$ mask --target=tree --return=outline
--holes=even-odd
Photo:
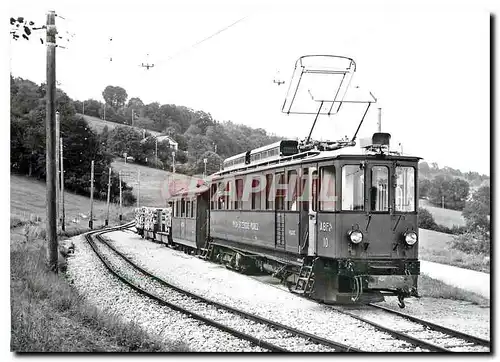
[[[124,106],[128,96],[126,90],[121,87],[108,85],[104,90],[102,94],[104,99],[107,104],[116,110]]]
[[[450,177],[446,177],[442,175],[437,175],[431,182],[428,194],[429,195],[430,202],[441,207],[443,198],[444,197],[445,208],[448,208],[456,210],[462,210],[465,205],[465,201],[469,192],[469,186],[468,182],[460,178],[451,179]]]
[[[490,186],[483,186],[473,193],[471,201],[467,201],[464,209],[462,213],[463,216],[466,220],[466,224],[469,231],[478,231],[484,233],[484,234],[489,233],[490,229]]]
[[[422,198],[426,198],[429,196],[429,192],[431,187],[431,180],[427,179],[419,179],[418,184],[419,182],[419,197]]]
[[[427,209],[423,208],[418,208],[418,227],[421,228],[430,230],[434,230],[437,226],[437,225],[432,215]]]
[[[204,159],[207,158],[207,165],[206,167],[207,173],[205,174],[210,175],[219,171],[223,160],[220,156],[215,153],[211,151],[206,151],[208,152],[203,153],[200,158],[196,161],[195,168],[195,173],[203,173],[205,165],[204,164]]]

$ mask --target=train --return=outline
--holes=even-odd
[[[136,229],[141,236],[225,265],[229,268],[248,274],[268,273],[285,285],[293,293],[325,303],[345,304],[379,302],[390,296],[396,296],[402,309],[405,305],[404,298],[418,297],[417,283],[421,268],[418,256],[418,157],[405,155],[390,148],[391,134],[379,131],[360,141],[357,150],[355,137],[336,141],[285,140],[244,152],[225,159],[220,171],[175,191],[170,195],[165,208],[136,208]],[[345,102],[341,99],[333,98],[330,103]]]

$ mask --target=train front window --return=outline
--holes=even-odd
[[[371,211],[386,212],[388,211],[388,178],[389,172],[387,167],[383,166],[373,166],[371,169],[371,177],[370,200],[370,205]]]
[[[413,167],[405,167],[397,166],[396,169],[396,182],[395,193],[396,211],[401,212],[415,212],[415,171]]]
[[[351,211],[360,211],[364,210],[364,168],[359,165],[346,165],[342,167],[342,210]]]

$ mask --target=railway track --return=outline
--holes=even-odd
[[[372,304],[367,304],[368,310],[364,309],[357,309],[353,312],[348,311],[346,307],[331,307],[333,309],[370,325],[397,338],[433,352],[490,352],[491,345],[490,341],[466,334],[422,319],[384,307]]]
[[[208,299],[177,287],[149,273],[113,247],[101,236],[105,233],[125,229],[132,223],[122,225],[122,226],[94,232],[86,234],[86,240],[107,269],[122,282],[141,294],[159,303],[200,321],[267,350],[274,352],[318,351],[335,352],[362,352],[355,348],[319,337],[237,309]]]

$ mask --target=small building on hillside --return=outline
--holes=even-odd
[[[166,135],[160,135],[156,136],[149,136],[155,138],[156,138],[158,143],[164,142],[168,142],[170,148],[172,148],[177,151],[178,149],[178,143],[170,137]],[[141,143],[143,142],[148,138],[144,138],[141,142]]]

